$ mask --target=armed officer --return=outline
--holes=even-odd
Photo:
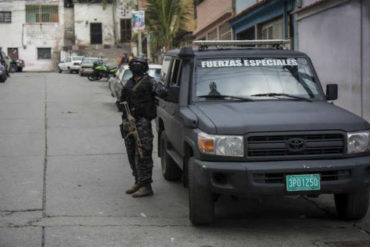
[[[134,185],[125,192],[128,194],[132,194],[133,197],[141,197],[154,195],[151,185],[152,181],[152,176],[153,162],[152,158],[153,142],[153,136],[151,122],[156,116],[155,96],[164,97],[166,96],[166,89],[160,84],[156,83],[154,79],[147,74],[149,68],[147,63],[142,57],[134,57],[129,63],[129,67],[133,74],[132,78],[128,80],[122,90],[121,97],[121,103],[126,101],[133,117],[135,118],[137,132],[141,143],[141,147],[138,147],[137,142],[132,134],[125,138],[125,144],[130,165],[135,181]],[[128,121],[126,113],[124,109],[122,119],[126,126]]]

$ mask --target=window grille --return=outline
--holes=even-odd
[[[58,6],[52,5],[27,5],[26,8],[26,22],[29,23],[54,23],[59,21],[58,10]]]
[[[11,12],[9,11],[0,11],[0,23],[11,23]]]
[[[220,39],[223,40],[231,40],[232,38],[232,32],[230,27],[228,23],[223,23],[225,24],[221,25],[219,31],[220,29],[220,37],[221,35]]]

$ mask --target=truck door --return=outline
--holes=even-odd
[[[179,154],[182,154],[183,138],[183,127],[180,120],[179,113],[179,101],[177,98],[177,102],[168,102],[168,106],[166,110],[170,119],[170,125],[168,126],[168,130],[166,130],[168,139],[172,145]],[[179,59],[174,59],[172,66],[170,78],[168,85],[169,90],[173,89],[180,90],[181,81],[182,65],[182,61]]]

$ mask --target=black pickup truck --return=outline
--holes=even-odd
[[[205,40],[198,49],[187,47],[166,53],[163,61],[161,82],[167,87],[168,95],[165,99],[158,98],[156,125],[158,133],[158,153],[161,159],[162,172],[165,179],[171,181],[182,179],[185,186],[189,186],[189,209],[190,221],[195,225],[211,224],[214,218],[214,203],[219,195],[258,197],[273,195],[303,195],[316,196],[320,194],[333,194],[339,218],[350,220],[362,219],[367,214],[369,199],[368,186],[370,182],[370,124],[363,119],[333,104],[332,101],[337,99],[338,89],[336,84],[327,85],[325,94],[309,57],[303,53],[289,50],[254,47],[226,47],[210,48]]]

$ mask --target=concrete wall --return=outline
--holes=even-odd
[[[198,5],[197,6],[197,27],[195,31],[195,33],[204,28],[208,25],[215,21],[225,13],[232,10],[232,0],[204,0],[203,2]]]
[[[82,4],[75,3],[74,8],[75,28],[74,30],[76,38],[76,45],[90,45],[90,23],[102,23],[103,44],[109,45],[113,45],[115,40],[114,37],[114,33],[113,8],[112,4],[106,4],[105,9],[101,3],[95,4]]]
[[[257,0],[236,0],[235,6],[236,12],[236,14],[238,14],[247,8],[253,5],[259,1]]]
[[[363,105],[363,116],[370,122],[370,1],[363,0],[362,13],[362,56],[363,60],[362,69],[363,85],[362,89]]]
[[[12,22],[9,24],[0,24],[0,37],[7,37],[0,39],[0,47],[6,51],[10,47],[18,47],[19,57],[25,61],[25,71],[49,71],[54,69],[56,64],[59,60],[59,55],[63,44],[64,32],[64,15],[63,0],[47,0],[19,1],[6,1],[0,2],[0,9],[6,11],[12,11]],[[40,3],[49,4],[54,4],[58,5],[59,23],[42,23],[34,24],[26,23],[25,16],[25,3],[30,4],[36,4]],[[52,48],[52,59],[37,59],[37,48]]]
[[[307,13],[302,13],[303,19],[298,18],[298,49],[308,54],[312,59],[322,83],[324,87],[330,83],[337,83],[339,86],[339,99],[334,103],[370,120],[370,79],[369,70],[370,66],[369,37],[370,36],[369,29],[369,1],[354,0],[323,10],[317,11],[311,15],[307,15]]]

